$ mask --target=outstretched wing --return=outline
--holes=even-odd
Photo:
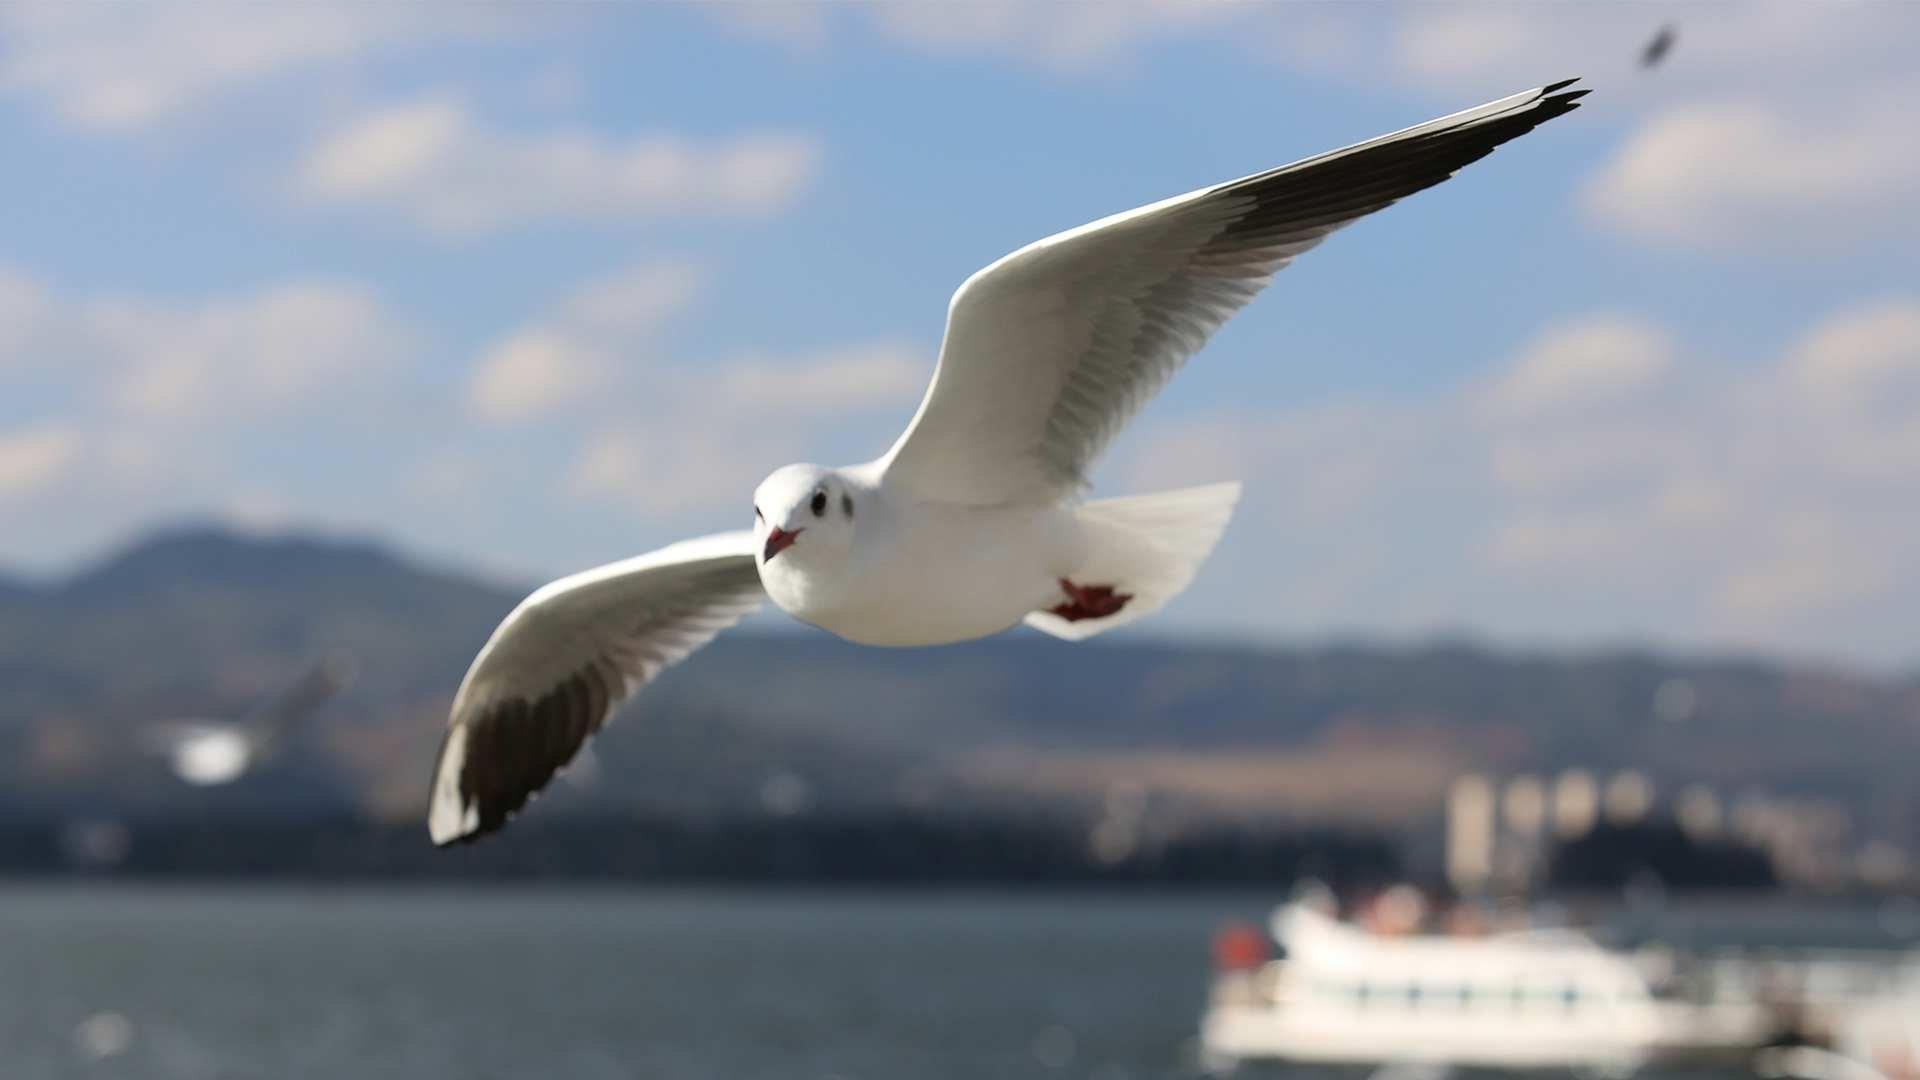
[[[705,536],[562,579],[535,591],[505,619],[476,658],[456,696],[431,789],[428,826],[433,842],[444,846],[498,830],[564,766],[625,698],[757,607],[763,598],[750,531]]]
[[[1310,159],[1156,203],[1038,241],[974,273],[954,295],[935,377],[913,421],[885,459],[887,482],[932,499],[973,504],[1056,499],[1077,490],[1107,443],[1230,316],[1255,296],[1274,274],[1336,229],[1437,183],[1500,145],[1573,108],[1586,91],[1564,91],[1570,79]]]
[[[250,713],[242,723],[251,736],[264,744],[293,730],[349,685],[353,677],[353,666],[344,655],[326,656],[314,663],[297,682]]]

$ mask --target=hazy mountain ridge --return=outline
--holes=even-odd
[[[1115,785],[1137,787],[1174,816],[1399,821],[1422,813],[1458,769],[1532,770],[1649,765],[1661,780],[1780,785],[1845,799],[1887,830],[1913,829],[1905,770],[1920,747],[1920,685],[1751,659],[1673,659],[1649,652],[1514,655],[1456,642],[1381,647],[1355,643],[1287,648],[1172,643],[1136,637],[1073,646],[1024,631],[942,650],[867,650],[803,628],[791,633],[732,633],[661,679],[597,744],[598,783],[565,783],[540,805],[543,816],[582,811],[717,816],[745,812],[1099,803]],[[417,815],[448,699],[474,653],[521,594],[416,564],[376,544],[298,536],[256,537],[199,525],[152,535],[64,583],[0,592],[0,705],[13,801],[67,812],[201,813],[240,800],[260,814],[315,803],[400,819]],[[168,716],[237,714],[282,687],[319,653],[350,653],[360,678],[317,719],[308,750],[230,792],[182,791],[131,747],[141,726]],[[1686,715],[1663,718],[1654,705],[1664,686],[1685,684]]]

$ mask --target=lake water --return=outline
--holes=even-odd
[[[1065,894],[534,889],[482,883],[460,888],[372,889],[82,887],[0,884],[0,1080],[256,1080],[614,1080],[1187,1080],[1196,1076],[1194,1037],[1208,982],[1208,941],[1224,919],[1263,920],[1275,897],[1264,894]],[[1806,908],[1790,903],[1674,909],[1664,921],[1675,938],[1789,941],[1783,926],[1813,944],[1870,943],[1862,934],[1910,943],[1920,928],[1920,905]],[[1325,1080],[1318,1070],[1294,1069],[1287,1080]]]
[[[682,1080],[984,1080],[1073,1077],[1120,1080],[1194,1076],[1192,1040],[1206,990],[1208,937],[1224,917],[1261,918],[1272,896],[1187,896],[524,890],[491,885],[419,891],[50,887],[0,886],[0,1079],[71,1077],[458,1080],[547,1078]]]

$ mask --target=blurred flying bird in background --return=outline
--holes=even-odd
[[[152,747],[167,757],[170,768],[181,781],[197,786],[215,786],[233,782],[278,752],[303,723],[352,681],[352,664],[343,656],[330,656],[315,663],[297,682],[240,720],[189,719],[160,722],[152,730]]]
[[[1658,66],[1669,53],[1677,39],[1677,30],[1673,24],[1668,24],[1661,27],[1657,33],[1643,48],[1640,58],[1640,67],[1649,69]]]

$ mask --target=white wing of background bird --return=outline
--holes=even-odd
[[[1338,228],[1437,183],[1500,145],[1573,108],[1586,91],[1564,91],[1569,79],[1323,155],[1136,209],[1029,244],[971,276],[951,298],[946,335],[933,381],[914,419],[885,459],[887,483],[932,500],[973,504],[1053,500],[1076,493],[1107,443],[1228,318],[1260,291],[1274,274]]]
[[[313,664],[297,682],[242,719],[241,724],[263,748],[286,737],[350,684],[354,676],[352,663],[344,655],[331,655]]]
[[[764,595],[755,563],[752,532],[739,531],[698,538],[561,579],[534,592],[508,615],[475,659],[455,698],[430,793],[429,832],[436,845],[468,840],[498,829],[565,766],[618,705],[666,667],[681,660],[759,606]]]

